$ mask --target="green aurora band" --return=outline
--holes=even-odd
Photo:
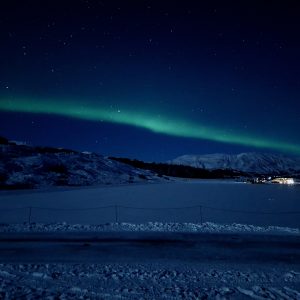
[[[109,109],[94,105],[88,106],[84,103],[63,101],[39,101],[31,99],[2,99],[0,101],[0,110],[4,111],[17,112],[40,114],[51,114],[92,121],[100,121],[135,126],[141,128],[147,129],[153,132],[163,134],[174,136],[201,139],[212,140],[212,141],[250,146],[258,148],[267,148],[296,154],[300,154],[300,145],[260,138],[256,138],[252,136],[239,134],[228,133],[224,130],[203,126],[199,124],[178,119],[171,118],[167,116],[151,116],[152,113],[127,111],[120,111]]]

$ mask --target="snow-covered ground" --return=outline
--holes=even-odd
[[[254,271],[248,266],[237,267],[233,266],[229,269],[223,268],[216,268],[212,265],[203,265],[199,267],[172,265],[146,264],[61,264],[0,264],[0,299],[7,299],[175,299],[284,299],[289,300],[300,299],[299,287],[300,283],[300,273],[290,268],[275,270],[257,267]]]
[[[93,225],[58,223],[51,223],[47,224],[39,223],[5,224],[0,224],[0,232],[58,232],[172,232],[195,233],[239,233],[262,234],[277,234],[300,235],[300,230],[297,228],[270,226],[265,227],[242,224],[218,224],[210,222],[206,222],[202,224],[196,223],[171,223],[149,222],[147,223],[136,224],[130,223],[108,223],[100,225]]]
[[[261,227],[238,224],[224,225],[209,223],[200,224],[184,223],[148,223],[144,224],[112,223],[99,226],[61,223],[63,224],[2,224],[0,236],[3,240],[0,249],[0,299],[175,299],[300,299],[300,267],[298,242],[300,233],[298,229],[274,227]],[[185,235],[192,233],[197,235]]]
[[[209,242],[205,245],[198,241],[196,249],[191,242],[173,243],[143,244],[127,242],[111,245],[108,241],[73,244],[68,241],[55,251],[56,257],[47,243],[37,246],[34,241],[30,246],[25,242],[7,242],[6,249],[2,239],[0,254],[12,260],[0,260],[0,299],[265,299],[300,299],[300,277],[299,248],[295,247],[299,238],[299,216],[295,214],[276,214],[282,212],[294,212],[299,210],[300,189],[298,187],[257,185],[250,185],[228,181],[181,181],[165,184],[134,185],[19,192],[5,192],[0,194],[0,236],[7,237],[49,234],[55,236],[78,234],[110,234],[124,236],[146,232],[150,234],[157,233],[168,236],[175,233],[184,235],[189,234],[218,235],[239,235],[230,240],[234,244]],[[243,242],[246,236],[257,239],[255,246]],[[43,260],[38,262],[26,261],[25,257],[34,258],[34,252]],[[259,215],[251,213],[236,213],[237,210],[250,212],[259,211],[274,213]],[[79,261],[66,263],[59,258],[62,252],[66,260],[70,257]],[[268,241],[272,239],[277,239],[276,247]],[[206,207],[236,211],[232,212],[210,209]],[[116,215],[115,204],[118,205],[117,214],[118,222],[114,222]],[[43,251],[48,251],[50,256],[43,257]],[[29,212],[32,224],[28,223]],[[199,221],[202,212],[203,224]],[[289,239],[295,242],[284,244]],[[201,213],[198,205],[203,205]],[[260,249],[260,240],[264,245]],[[251,254],[248,262],[247,253]],[[53,250],[59,243],[55,243]]]
[[[227,226],[232,231],[222,235],[223,227],[216,224],[205,224],[204,227],[210,227],[210,232],[219,234],[188,234],[141,232],[137,235],[129,230],[150,230],[148,226],[141,227],[125,224],[111,224],[107,229],[124,229],[120,231],[106,234],[84,233],[81,227],[68,227],[65,223],[51,228],[52,233],[16,233],[1,233],[0,256],[0,299],[276,299],[300,299],[300,284],[299,233],[292,231],[292,235],[282,235],[287,230],[275,229],[271,230],[281,235],[269,235],[269,230],[258,230],[265,235],[251,234],[258,232],[253,228],[250,232],[240,225]],[[61,231],[58,235],[51,234],[63,229],[79,230],[80,234]],[[155,229],[171,230],[170,225],[156,224]],[[42,225],[38,225],[38,230],[42,230]],[[189,228],[194,228],[191,223]],[[95,230],[92,226],[89,230]],[[37,229],[33,226],[32,231]]]

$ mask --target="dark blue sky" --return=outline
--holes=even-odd
[[[74,1],[1,1],[0,6],[0,31],[1,37],[0,60],[0,134],[13,139],[23,140],[33,144],[52,145],[94,151],[107,155],[127,156],[147,160],[166,160],[182,154],[197,153],[256,151],[286,152],[292,154],[300,154],[300,59],[300,6],[297,1]],[[93,110],[98,117],[89,118]],[[117,117],[109,115],[117,112]]]

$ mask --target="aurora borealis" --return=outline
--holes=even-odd
[[[184,120],[175,120],[171,118],[159,117],[154,117],[144,112],[132,112],[108,110],[96,106],[90,107],[85,107],[84,102],[80,105],[74,107],[74,103],[60,101],[58,102],[51,101],[40,103],[36,100],[16,100],[12,103],[3,100],[0,104],[0,109],[5,111],[20,112],[39,114],[49,114],[60,115],[77,119],[96,121],[130,125],[147,129],[156,133],[160,133],[174,136],[201,139],[205,139],[220,142],[230,143],[256,147],[261,148],[267,148],[286,151],[293,153],[300,153],[300,145],[296,145],[248,136],[242,136],[231,134],[226,134],[226,131],[215,128],[211,128],[188,122]]]
[[[0,102],[0,135],[30,143],[65,147],[93,151],[107,155],[162,161],[187,153],[200,154],[218,152],[236,153],[249,151],[280,152],[295,155],[300,155],[300,72],[299,9],[294,2],[276,1],[269,5],[260,1],[229,2],[215,1],[208,2],[188,1],[181,3],[170,1],[71,1],[46,1],[42,3],[32,0],[21,3],[15,0],[0,4],[1,35]]]

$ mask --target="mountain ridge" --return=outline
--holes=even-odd
[[[21,143],[10,141],[0,136],[0,189],[23,189],[42,188],[52,186],[80,186],[99,185],[132,183],[152,181],[160,180],[150,171],[138,169],[120,162],[114,161],[104,156],[86,151],[82,152],[62,148],[31,146]]]
[[[292,157],[282,154],[261,153],[255,152],[243,152],[245,153],[233,154],[229,154],[219,153],[198,155],[190,154],[183,155],[168,161],[169,164],[184,165],[211,170],[218,169],[227,169],[249,173],[262,174],[300,174],[300,157]]]

